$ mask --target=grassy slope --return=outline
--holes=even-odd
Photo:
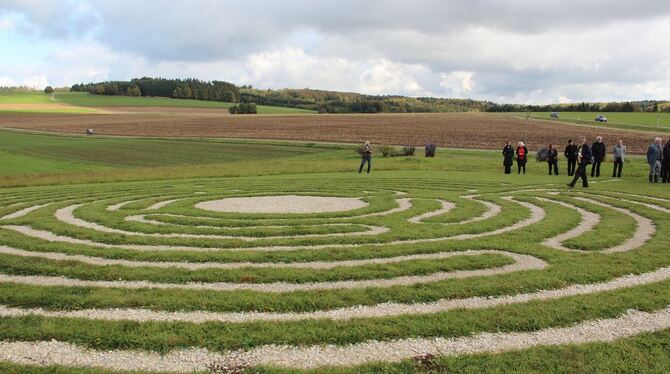
[[[164,166],[222,164],[243,161],[253,161],[310,155],[323,152],[324,148],[291,143],[258,145],[253,142],[210,140],[117,138],[69,136],[56,136],[4,131],[0,133],[0,175],[10,175],[44,173],[53,174],[72,172],[99,171],[107,172],[111,169],[127,169],[131,167],[159,167]],[[329,147],[326,151],[338,151],[337,147]]]
[[[49,95],[39,92],[33,93],[27,93],[5,94],[0,94],[0,104],[48,104],[52,103]]]
[[[606,127],[613,127],[640,130],[670,129],[670,113],[661,113],[660,116],[659,126],[657,127],[657,113],[645,113],[595,112],[559,112],[560,117],[559,121],[587,124]],[[535,112],[531,114],[532,118],[551,120],[550,116],[551,112]],[[601,114],[608,118],[608,123],[602,124],[595,122],[594,118]],[[514,115],[525,117],[526,113],[514,113]]]
[[[51,99],[51,97],[41,92],[23,92],[12,94],[0,94],[0,113],[65,113],[69,114],[74,113],[92,113],[91,109],[60,104]]]
[[[56,93],[55,98],[60,102],[75,106],[88,107],[175,107],[198,108],[216,108],[227,109],[236,104],[223,102],[183,99],[178,99],[155,97],[140,97],[118,96],[92,95],[85,93],[71,92],[73,93]],[[301,114],[316,113],[312,111],[298,109],[260,105],[258,108],[258,114]]]

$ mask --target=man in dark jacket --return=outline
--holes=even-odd
[[[649,179],[649,183],[658,183],[662,168],[663,154],[662,139],[657,137],[654,144],[652,144],[648,147],[647,154],[647,161],[650,167]]]
[[[504,173],[507,174],[511,174],[511,166],[512,168],[515,152],[514,148],[512,146],[510,141],[507,141],[502,153],[504,157],[503,163],[504,167]]]
[[[598,136],[592,146],[591,151],[593,155],[593,163],[591,171],[591,177],[600,177],[600,168],[606,154],[606,146],[602,141],[602,137]]]
[[[582,138],[582,145],[579,149],[579,165],[576,170],[575,175],[571,183],[567,183],[570,188],[574,187],[578,179],[582,178],[582,183],[584,188],[588,188],[588,181],[587,177],[586,168],[591,161],[593,156],[591,150],[589,146],[586,142],[586,138]]]
[[[661,175],[662,179],[662,183],[669,183],[670,181],[670,138],[666,143],[663,148],[663,155]]]
[[[549,171],[549,175],[552,175],[552,171],[557,176],[559,175],[558,168],[558,150],[552,145],[554,144],[549,144],[547,156],[547,160]]]
[[[569,140],[567,146],[565,147],[564,154],[567,160],[568,168],[567,167],[568,176],[573,176],[575,172],[577,160],[578,159],[579,147],[574,144],[572,140]]]

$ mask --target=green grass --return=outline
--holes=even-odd
[[[288,143],[259,145],[252,142],[198,139],[109,138],[104,137],[57,136],[1,131],[0,139],[0,175],[15,175],[45,173],[50,174],[68,172],[106,172],[112,169],[124,169],[142,167],[161,167],[218,164],[245,161],[273,160],[334,152],[343,152],[336,147],[309,146],[302,144]]]
[[[329,269],[256,267],[244,266],[233,269],[167,269],[154,266],[91,265],[78,261],[0,254],[0,273],[18,276],[62,276],[80,280],[161,282],[175,284],[223,282],[248,284],[356,281],[427,275],[443,272],[497,268],[512,263],[504,252],[530,255],[548,263],[545,269],[381,287],[274,292],[45,286],[0,282],[0,306],[65,311],[95,308],[140,308],[158,311],[261,312],[311,312],[392,302],[410,304],[472,297],[491,298],[607,281],[630,274],[639,274],[670,266],[670,251],[667,245],[670,223],[665,213],[619,198],[631,194],[670,199],[670,189],[645,183],[646,166],[643,158],[630,157],[622,181],[602,183],[610,178],[596,179],[589,190],[565,188],[568,176],[546,176],[546,164],[529,162],[527,176],[503,175],[498,151],[443,150],[438,158],[408,157],[374,158],[372,175],[356,173],[359,161],[352,146],[290,142],[195,139],[157,139],[61,136],[0,132],[0,154],[0,217],[34,205],[51,203],[24,216],[0,221],[0,244],[35,254],[46,253],[89,256],[109,260],[165,262],[272,264],[364,260],[474,250],[498,250],[493,254],[334,267]],[[0,318],[0,341],[58,340],[98,350],[127,349],[160,352],[189,347],[203,347],[215,351],[256,348],[267,344],[310,345],[344,345],[366,341],[426,337],[456,338],[484,332],[525,332],[620,316],[630,309],[653,311],[670,306],[670,279],[645,285],[549,300],[539,300],[479,309],[457,309],[422,315],[385,316],[337,321],[325,319],[242,323],[134,322],[29,316]],[[532,348],[520,352],[435,358],[435,369],[442,372],[518,371],[584,372],[668,371],[668,330],[607,343]],[[370,205],[353,212],[301,214],[242,214],[207,212],[194,208],[195,202],[229,197],[279,194],[360,197]],[[637,229],[635,221],[618,211],[574,199],[582,195],[645,216],[655,223],[656,234],[642,246],[630,252],[607,254],[598,252],[628,240]],[[563,243],[582,252],[563,252],[541,245],[547,239],[578,226],[580,215],[574,210],[535,197],[565,202],[602,215],[595,229]],[[502,197],[508,196],[543,208],[546,218],[525,229],[464,240],[436,240],[456,235],[484,233],[513,225],[530,217],[530,209]],[[371,363],[357,368],[321,368],[313,373],[408,373],[421,371],[411,360],[389,364]],[[55,217],[56,211],[73,204],[84,204],[72,212],[77,219],[143,235],[103,232],[64,223]],[[21,235],[5,225],[24,225],[97,244],[71,244]],[[436,198],[456,203],[456,209],[418,224],[409,224],[407,219],[440,208]],[[69,372],[64,368],[36,368],[0,362],[0,371],[15,373]],[[396,208],[396,191],[404,191],[413,204],[408,210],[380,216],[360,216]],[[496,217],[464,225],[457,224],[487,211],[478,200],[498,204],[502,209]],[[252,240],[145,236],[166,233],[244,236]],[[372,236],[357,236],[367,225],[384,226],[389,232]],[[164,224],[156,226],[124,219],[131,215],[145,215]],[[670,202],[628,196],[630,200],[670,207]],[[155,245],[190,247],[139,250],[122,246]],[[247,372],[280,373],[295,371],[260,366]],[[175,199],[173,203],[156,210],[145,210],[156,202]],[[114,212],[106,207],[125,201],[133,201]],[[462,199],[462,195],[480,194],[476,200]],[[342,223],[337,227],[319,226],[324,223]],[[556,196],[542,189],[562,192]]]
[[[138,97],[122,96],[92,95],[87,93],[71,92],[69,93],[56,93],[54,96],[57,101],[74,106],[85,107],[164,107],[168,108],[172,107],[195,108],[214,108],[227,109],[236,104],[224,102],[184,99],[179,99],[156,97]],[[259,105],[257,108],[259,114],[305,114],[316,113],[313,111],[290,108]]]
[[[44,93],[35,91],[37,92],[25,92],[9,94],[0,94],[0,115],[15,114],[23,114],[27,113],[32,114],[40,113],[47,114],[79,114],[94,113],[91,109],[66,105],[62,105],[53,100],[51,96]],[[38,105],[40,107],[34,107]],[[28,106],[33,105],[33,107]]]
[[[35,92],[33,93],[26,93],[4,94],[0,94],[0,104],[49,104],[53,103],[49,95],[41,92]]]
[[[551,112],[532,112],[531,118],[554,121],[559,121],[586,124],[607,128],[611,127],[632,129],[645,130],[661,130],[665,131],[670,129],[670,113],[629,112],[559,112],[560,119],[556,120],[550,117]],[[594,120],[597,115],[603,115],[608,119],[608,123],[599,123]],[[514,113],[514,115],[526,117],[526,113]]]

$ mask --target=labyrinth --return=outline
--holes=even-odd
[[[0,361],[28,366],[61,366],[130,371],[194,372],[211,370],[230,374],[249,367],[271,370],[353,370],[371,365],[400,365],[424,356],[455,359],[475,355],[496,355],[536,348],[608,343],[670,329],[670,248],[665,240],[670,232],[670,199],[621,189],[617,183],[595,183],[591,190],[542,185],[520,187],[500,180],[464,180],[437,175],[421,178],[401,172],[364,178],[334,174],[226,179],[210,178],[169,181],[107,183],[2,189],[0,198]]]

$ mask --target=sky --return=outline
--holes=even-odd
[[[313,88],[371,94],[468,98],[505,103],[538,104],[590,101],[670,100],[670,0],[613,1],[609,0],[365,0],[264,0],[231,1],[227,0],[0,0],[0,86],[23,85],[39,88],[109,80],[125,80],[143,76],[219,80],[262,88]]]

